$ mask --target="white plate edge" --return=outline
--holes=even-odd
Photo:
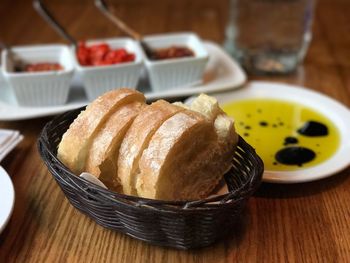
[[[0,235],[3,230],[4,230],[8,223],[13,212],[15,199],[15,192],[13,184],[10,177],[6,171],[1,165],[0,168],[0,177],[2,177],[2,183],[4,180],[5,184],[7,181],[7,185],[9,192],[7,193],[11,195],[8,205],[9,203],[9,209],[7,212],[7,216],[6,216],[2,219],[0,218],[3,222],[0,221]],[[0,188],[4,186],[0,184]]]

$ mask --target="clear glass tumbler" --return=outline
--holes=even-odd
[[[312,34],[311,29],[315,0],[230,0],[230,13],[229,20],[226,30],[225,49],[241,63],[248,72],[260,74],[281,74],[291,72],[295,70],[297,66],[304,58],[311,39]]]

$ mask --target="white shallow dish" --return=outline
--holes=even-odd
[[[15,197],[14,188],[11,180],[9,176],[5,170],[0,166],[0,195],[1,199],[0,204],[0,233],[3,231],[7,224],[9,220],[13,210]]]
[[[203,92],[208,93],[220,92],[234,89],[239,87],[246,82],[246,76],[244,72],[238,64],[218,45],[212,42],[203,42],[209,54],[209,60],[207,64],[201,85],[187,88],[155,92],[151,90],[150,86],[146,78],[142,78],[138,86],[138,90],[144,92],[148,100],[154,100],[162,98],[166,99],[189,96]],[[68,101],[65,105],[45,107],[21,107],[13,103],[13,99],[5,91],[5,84],[0,82],[0,121],[8,121],[29,119],[34,118],[53,115],[60,113],[86,105],[88,101],[85,95],[80,76],[76,76],[73,81],[69,96]]]
[[[275,183],[298,183],[312,181],[330,176],[344,169],[350,165],[350,120],[350,113],[349,109],[337,101],[320,93],[304,88],[280,83],[262,82],[251,82],[245,87],[239,90],[232,92],[228,92],[214,95],[218,100],[220,104],[246,99],[258,98],[279,99],[294,102],[305,105],[319,112],[331,120],[338,129],[340,134],[340,144],[339,148],[333,156],[319,165],[295,171],[265,171],[263,177],[263,181]]]

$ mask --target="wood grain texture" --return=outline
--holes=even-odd
[[[66,199],[40,159],[36,146],[36,140],[42,127],[51,118],[43,118],[28,121],[0,122],[0,127],[18,129],[25,135],[25,139],[1,164],[10,174],[14,184],[16,193],[16,201],[14,211],[8,226],[0,236],[0,262],[186,262],[327,262],[350,262],[350,167],[334,176],[320,181],[295,185],[282,185],[264,184],[249,202],[236,229],[235,234],[226,240],[204,249],[189,251],[181,251],[148,245],[124,235],[104,229],[73,208]],[[350,107],[350,0],[319,0],[313,29],[314,37],[305,61],[294,74],[277,77],[250,77],[250,79],[264,79],[301,85],[325,93]],[[119,15],[132,26],[143,34],[191,30],[195,31],[203,38],[222,43],[224,36],[224,27],[227,20],[227,1],[197,0],[162,1],[140,0],[117,0],[113,1]],[[10,44],[29,44],[59,42],[63,42],[35,13],[31,7],[31,1],[9,0],[0,0],[0,37]],[[80,39],[109,37],[122,34],[108,23],[95,9],[91,1],[77,0],[51,0],[48,4],[73,36]]]

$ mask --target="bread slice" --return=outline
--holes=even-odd
[[[218,135],[219,143],[231,145],[236,145],[238,141],[238,135],[235,130],[234,124],[234,120],[227,116],[224,112],[219,106],[217,99],[214,97],[209,96],[205,94],[201,94],[194,99],[190,105],[186,105],[180,102],[175,102],[174,104],[199,113],[205,117],[208,120],[212,122],[215,128]]]
[[[183,196],[180,190],[185,188],[190,176],[187,172],[191,167],[192,161],[199,152],[201,152],[203,147],[211,142],[216,140],[216,134],[211,123],[201,116],[188,111],[184,111],[177,114],[165,121],[152,137],[148,147],[143,153],[139,162],[139,173],[137,176],[136,187],[138,195],[142,197],[166,200],[186,199],[187,196]]]
[[[118,108],[108,119],[98,132],[94,138],[87,157],[86,165],[84,170],[94,175],[98,178],[110,189],[119,191],[120,185],[117,179],[117,170],[116,159],[118,155],[120,145],[127,131],[137,115],[138,115],[141,109],[147,105],[141,102],[133,102]]]
[[[143,197],[166,200],[191,200],[205,197],[212,191],[230,167],[232,158],[238,138],[234,128],[233,122],[219,107],[216,100],[206,95],[201,95],[188,107],[192,110],[186,110],[175,115],[163,123],[153,136],[148,147],[143,153],[139,162],[139,173],[136,178],[136,184],[137,194]]]
[[[124,194],[134,195],[136,194],[135,181],[136,174],[138,173],[138,162],[144,149],[147,148],[149,142],[152,136],[161,125],[165,121],[172,116],[177,113],[184,110],[184,108],[173,105],[163,100],[158,100],[158,101],[144,108],[140,114],[136,118],[130,128],[127,132],[121,145],[118,160],[118,176],[122,185]]]
[[[197,112],[201,114],[207,119],[211,121],[214,121],[217,116],[224,113],[220,107],[216,98],[205,94],[201,94],[193,100],[190,106],[190,109]]]
[[[58,158],[71,170],[76,174],[80,174],[84,168],[89,148],[96,133],[103,126],[105,122],[116,109],[128,103],[137,101],[140,102],[144,102],[145,98],[143,94],[134,90],[123,88],[122,89],[114,90],[107,92],[95,100],[89,105],[87,106],[86,110],[81,112],[78,117],[77,117],[63,136],[58,148]]]

